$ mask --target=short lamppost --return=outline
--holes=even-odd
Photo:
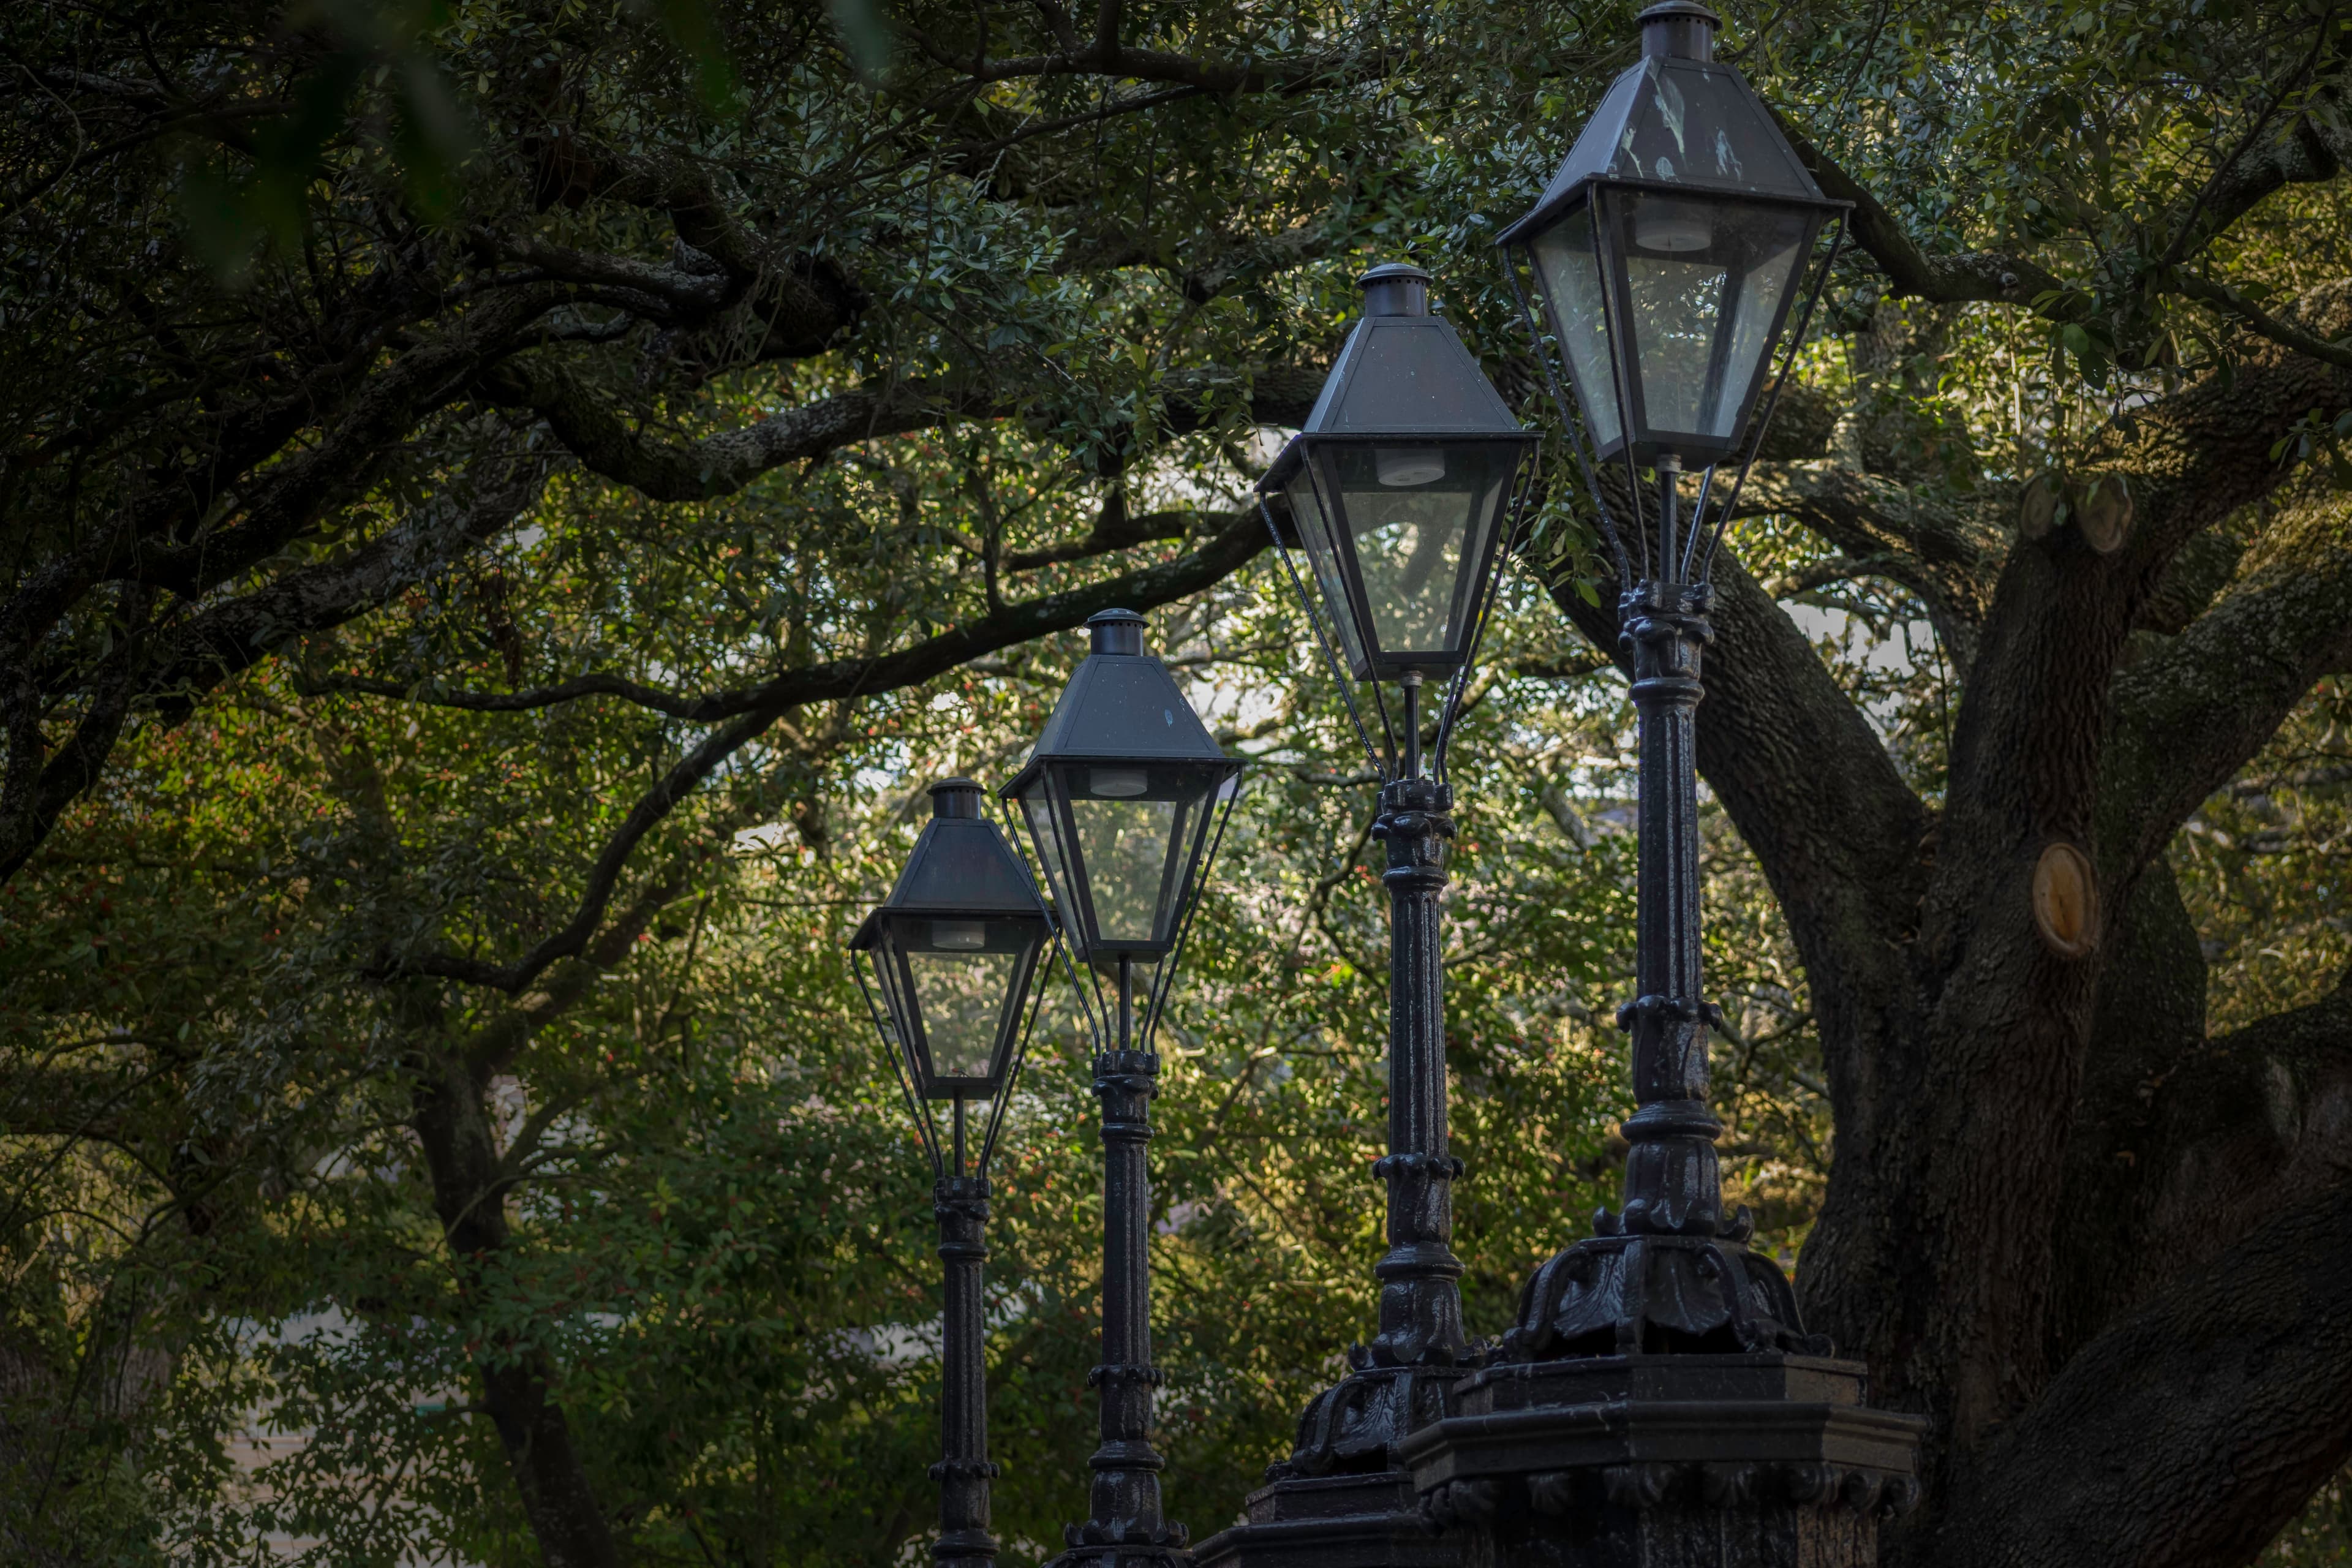
[[[850,947],[867,961],[880,1001],[876,1020],[935,1176],[934,1205],[944,1266],[942,1458],[930,1470],[941,1491],[935,1562],[986,1568],[998,1548],[989,1531],[989,1479],[997,1473],[987,1450],[982,1286],[989,1161],[1019,1067],[1025,1033],[1024,1001],[1052,934],[1045,910],[1013,847],[982,813],[982,789],[969,779],[946,779],[930,786],[933,813],[888,898],[860,924]],[[986,1119],[976,1152],[970,1146],[967,1106],[978,1104]],[[931,1107],[942,1100],[950,1103],[950,1131],[944,1140]]]
[[[1775,1262],[1747,1248],[1750,1215],[1723,1214],[1707,1079],[1706,1027],[1721,1016],[1702,996],[1694,721],[1713,599],[1707,568],[1829,268],[1825,259],[1759,419],[1751,416],[1822,228],[1843,209],[1824,198],[1743,79],[1711,57],[1716,16],[1688,0],[1670,0],[1641,15],[1643,58],[1618,79],[1535,209],[1500,237],[1538,277],[1550,341],[1563,362],[1594,464],[1622,458],[1642,574],[1637,582],[1591,466],[1576,454],[1620,571],[1622,624],[1640,723],[1637,995],[1617,1016],[1632,1037],[1635,1096],[1622,1209],[1597,1215],[1594,1234],[1542,1265],[1526,1287],[1518,1317],[1488,1364],[1455,1385],[1453,1414],[1404,1437],[1401,1449],[1431,1518],[1467,1539],[1466,1554],[1499,1568],[1702,1562],[1728,1568],[1824,1568],[1874,1562],[1877,1519],[1912,1498],[1918,1419],[1866,1408],[1864,1370],[1803,1331],[1792,1289]],[[1705,513],[1717,464],[1746,450],[1711,531]],[[1679,481],[1685,464],[1705,469],[1685,526]],[[1642,517],[1642,468],[1654,474],[1655,527]]]
[[[1163,1518],[1158,1475],[1164,1462],[1150,1443],[1153,1390],[1161,1379],[1151,1361],[1149,1274],[1150,1197],[1145,1149],[1160,1059],[1150,1047],[1198,893],[1235,792],[1241,763],[1220,751],[1162,663],[1143,651],[1143,617],[1129,610],[1107,610],[1089,618],[1092,649],[1072,678],[1021,772],[1000,793],[1017,803],[1050,887],[1069,954],[1069,977],[1097,1046],[1093,1089],[1101,1100],[1105,1188],[1102,1362],[1089,1376],[1100,1388],[1100,1445],[1091,1458],[1090,1519],[1066,1528],[1063,1565],[1161,1563],[1181,1554],[1186,1531]],[[1135,986],[1139,965],[1150,972],[1139,1016]],[[1113,974],[1113,996],[1103,996],[1101,971]]]
[[[1365,314],[1351,331],[1309,416],[1257,488],[1282,506],[1308,559],[1318,593],[1293,580],[1382,786],[1373,835],[1385,844],[1391,912],[1388,1149],[1372,1172],[1386,1184],[1386,1253],[1374,1270],[1381,1282],[1378,1334],[1349,1352],[1350,1374],[1316,1397],[1302,1415],[1293,1453],[1247,1502],[1247,1521],[1202,1543],[1201,1568],[1452,1563],[1457,1550],[1422,1529],[1410,1479],[1395,1457],[1400,1439],[1446,1413],[1451,1387],[1470,1370],[1452,1240],[1451,1185],[1463,1168],[1448,1149],[1441,901],[1453,824],[1444,761],[1487,607],[1517,475],[1537,437],[1514,418],[1447,321],[1429,312],[1427,272],[1391,263],[1364,275]],[[1429,676],[1447,683],[1424,767],[1423,685]],[[1349,679],[1370,683],[1386,743],[1374,747]],[[1398,726],[1391,731],[1382,681],[1402,689]]]

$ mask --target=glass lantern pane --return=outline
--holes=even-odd
[[[1096,942],[1111,945],[1165,943],[1171,940],[1186,875],[1212,787],[1188,768],[1137,763],[1070,763],[1061,769],[1068,796],[1074,853],[1087,883]]]
[[[1407,653],[1458,658],[1467,639],[1477,588],[1476,571],[1499,510],[1501,492],[1519,456],[1515,447],[1484,443],[1441,446],[1345,445],[1329,449],[1329,459],[1380,655],[1391,661]]]
[[[932,1072],[942,1079],[983,1079],[989,1077],[1007,999],[1021,957],[1016,952],[910,951],[908,956],[912,983],[919,1000]]]
[[[902,990],[912,1000],[919,1048],[915,1054],[919,1088],[926,1099],[987,1094],[990,1080],[1000,1068],[1043,937],[1041,922],[1002,918],[909,915],[893,920],[893,945],[905,963]]]
[[[1045,868],[1050,893],[1059,920],[1066,925],[1073,925],[1078,918],[1059,817],[1049,796],[1050,770],[1041,771],[1018,799],[1040,859]]]
[[[1308,456],[1285,489],[1328,616],[1336,625],[1342,649],[1352,671],[1361,674],[1368,670],[1363,629],[1357,623],[1355,607],[1347,589],[1331,532],[1330,510],[1324,503],[1315,458]]]
[[[1816,217],[1808,210],[1741,201],[1712,201],[1645,191],[1610,192],[1608,200],[1623,268],[1622,286],[1645,436],[1670,448],[1673,436],[1686,433],[1717,450],[1737,442],[1740,423],[1757,389],[1772,337],[1794,288]]]
[[[1533,237],[1530,247],[1553,334],[1568,364],[1571,387],[1595,447],[1605,454],[1619,440],[1623,428],[1612,372],[1609,330],[1603,304],[1602,276],[1595,245],[1591,209],[1588,203]]]

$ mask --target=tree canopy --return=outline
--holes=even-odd
[[[924,1175],[841,950],[908,847],[931,777],[1010,775],[1102,607],[1135,607],[1249,779],[1165,1036],[1154,1255],[1171,1511],[1202,1534],[1228,1520],[1371,1316],[1386,959],[1368,774],[1247,494],[1276,430],[1303,419],[1370,262],[1411,258],[1522,418],[1552,431],[1462,737],[1447,986],[1471,1327],[1498,1333],[1524,1280],[1616,1187],[1633,823],[1613,589],[1492,237],[1530,200],[1633,45],[1630,5],[652,0],[26,5],[0,16],[10,111],[0,142],[0,1541],[30,1563],[249,1562],[266,1537],[321,1562],[866,1563],[903,1555],[927,1527],[938,1305]],[[1727,5],[1724,42],[1854,223],[1733,528],[1699,732],[1726,1163],[1822,1330],[1871,1368],[1877,1400],[1931,1418],[1924,1500],[1885,1550],[1916,1564],[2312,1563],[2351,1549],[2352,1015],[2344,869],[2352,663],[2352,17],[2317,1],[1889,5]],[[1007,1558],[1041,1561],[1083,1500],[1100,1211],[1076,1014],[1049,1008],[1002,1156],[991,1245],[992,1427]],[[2053,843],[2095,869],[2087,940],[2064,952],[2036,934],[2032,872]]]

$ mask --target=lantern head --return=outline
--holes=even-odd
[[[1220,751],[1162,663],[1143,651],[1143,616],[1114,608],[1089,618],[1092,649],[1073,676],[1023,769],[1000,793],[1018,803],[1053,894],[1066,938],[1082,961],[1125,957],[1150,963],[1166,956],[1176,943],[1181,916],[1196,893],[1195,879],[1214,806],[1230,795],[1242,764]]]
[[[1514,418],[1448,322],[1429,312],[1426,271],[1391,263],[1364,274],[1365,314],[1352,329],[1305,424],[1283,450],[1257,489],[1284,496],[1355,679],[1380,679],[1456,669],[1465,660],[1515,473],[1537,437]]]
[[[913,1089],[921,1100],[990,1100],[1002,1091],[1012,1060],[1024,998],[1050,931],[1045,912],[1020,860],[997,827],[982,815],[982,786],[957,777],[931,785],[933,814],[887,900],[868,915],[851,941],[852,951],[867,954],[877,974],[885,1009]]]
[[[1549,326],[1597,456],[1627,454],[1643,465],[1671,453],[1691,466],[1711,465],[1738,447],[1822,226],[1843,205],[1826,199],[1767,110],[1737,70],[1712,58],[1715,14],[1689,0],[1668,0],[1642,13],[1643,58],[1618,78],[1534,209],[1503,231],[1499,242],[1524,251],[1540,287]]]

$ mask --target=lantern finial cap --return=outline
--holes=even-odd
[[[1089,617],[1087,623],[1091,634],[1091,653],[1140,657],[1143,652],[1143,632],[1145,618],[1139,613],[1125,608],[1113,608],[1099,612]]]
[[[1636,19],[1640,27],[1643,57],[1712,60],[1714,36],[1721,22],[1716,13],[1692,0],[1664,0],[1643,10]]]
[[[929,786],[934,819],[976,819],[981,818],[982,785],[970,778],[955,777],[937,781]]]
[[[1365,313],[1369,316],[1428,316],[1428,287],[1432,274],[1410,263],[1391,262],[1375,267],[1360,276],[1357,282],[1365,291]]]

